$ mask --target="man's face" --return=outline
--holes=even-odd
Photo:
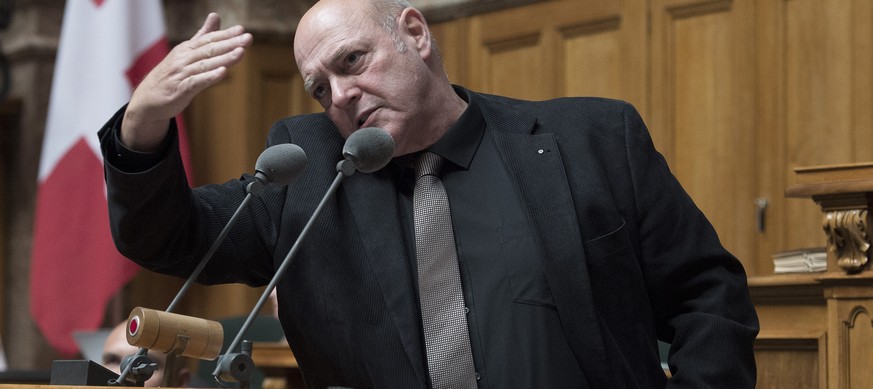
[[[361,127],[381,127],[394,137],[398,152],[403,149],[404,142],[419,122],[427,119],[427,74],[429,70],[406,33],[401,29],[395,37],[376,22],[365,2],[361,1],[347,2],[341,7],[323,1],[327,5],[311,11],[301,21],[295,41],[295,56],[302,75],[307,93],[318,101],[345,138]]]

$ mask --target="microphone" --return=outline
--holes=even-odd
[[[199,359],[208,360],[213,360],[219,355],[223,341],[224,330],[219,322],[140,307],[135,307],[128,318],[126,335],[129,344],[137,347]]]
[[[351,161],[357,170],[366,173],[372,173],[382,168],[389,162],[393,155],[395,145],[392,137],[384,130],[380,128],[370,127],[360,129],[352,133],[346,141],[343,148],[342,154],[345,160]]]
[[[255,178],[265,183],[270,183],[281,186],[287,185],[301,173],[305,167],[307,160],[305,152],[298,145],[287,143],[272,146],[264,150],[256,161],[255,168]]]
[[[386,131],[380,128],[371,127],[357,130],[346,139],[342,153],[344,159],[338,162],[336,169],[337,175],[299,235],[253,309],[239,330],[227,350],[228,353],[220,356],[213,375],[219,382],[241,382],[248,381],[254,369],[254,364],[250,356],[246,351],[239,353],[234,352],[248,329],[291,263],[298,250],[301,243],[322,211],[326,204],[337,190],[344,177],[352,175],[356,171],[367,173],[375,172],[385,166],[392,158],[395,145],[393,139]]]
[[[294,144],[286,143],[272,146],[264,150],[256,161],[255,168],[255,180],[248,184],[246,191],[254,196],[260,196],[263,192],[264,187],[268,184],[273,184],[283,186],[287,185],[301,173],[304,169],[307,161],[305,152],[298,146]]]
[[[293,144],[277,144],[264,150],[256,161],[254,180],[246,186],[246,195],[243,200],[216,239],[183,285],[166,310],[166,314],[170,314],[190,288],[227,235],[244,208],[252,198],[260,196],[263,192],[266,185],[273,184],[282,186],[286,185],[303,172],[307,161],[305,152],[298,146]],[[176,338],[176,334],[187,332],[178,328],[182,325],[193,324],[198,325],[194,321],[178,319],[177,315],[173,316],[149,314],[149,323],[157,322],[155,331],[162,332],[161,323],[171,323],[168,337]],[[138,310],[134,309],[128,321],[128,342],[132,345],[141,347],[132,359],[135,360],[145,356],[148,350],[146,346],[149,342],[139,343],[138,336],[132,336],[132,320],[139,316],[142,324],[145,320],[143,311],[137,316]],[[118,378],[109,382],[110,386],[122,383],[135,365],[131,363],[124,367]],[[220,351],[223,341],[223,327],[217,341],[217,349],[211,357],[202,359],[214,359]],[[200,324],[211,329],[206,333],[213,334],[217,331],[211,324]],[[211,340],[209,350],[213,349],[215,340],[211,337],[206,336]],[[133,337],[139,344],[131,343]],[[161,317],[170,319],[161,321]],[[152,375],[150,370],[147,374]],[[152,343],[150,347],[156,344]]]

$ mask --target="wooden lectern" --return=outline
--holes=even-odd
[[[870,388],[873,383],[873,276],[870,263],[871,223],[873,200],[873,163],[795,169],[798,182],[786,190],[786,197],[812,198],[822,209],[822,241],[827,243],[827,272],[821,273],[778,275],[750,278],[749,286],[761,323],[761,330],[756,345],[759,388],[808,388],[851,389]]]

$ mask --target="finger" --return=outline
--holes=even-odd
[[[223,31],[222,33],[213,35],[212,34],[202,37],[203,39],[212,38],[216,39],[207,43],[203,43],[199,47],[195,47],[189,59],[190,63],[208,60],[213,58],[220,57],[232,52],[238,48],[244,48],[250,46],[253,40],[252,35],[244,32],[241,26],[238,30],[232,31]]]
[[[213,12],[208,14],[205,20],[203,25],[192,38],[197,38],[202,36],[208,33],[218,30],[220,27],[220,16],[216,13]]]
[[[205,89],[215,84],[225,77],[227,73],[227,67],[218,67],[209,71],[197,74],[193,76],[186,78],[180,86],[184,92],[185,95],[193,97]]]
[[[197,61],[187,66],[183,72],[183,78],[191,77],[210,72],[218,68],[225,67],[229,67],[241,61],[245,51],[244,47],[234,47],[229,51]]]
[[[208,45],[214,43],[228,41],[232,41],[241,36],[246,34],[244,27],[237,25],[226,29],[213,31],[204,34],[192,40],[193,47],[196,47]]]

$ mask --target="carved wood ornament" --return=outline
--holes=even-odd
[[[827,243],[828,249],[837,260],[839,267],[849,273],[856,273],[862,271],[867,265],[870,246],[868,232],[868,211],[864,209],[856,209],[852,210],[842,210],[825,212],[823,224],[823,228],[827,236]]]

